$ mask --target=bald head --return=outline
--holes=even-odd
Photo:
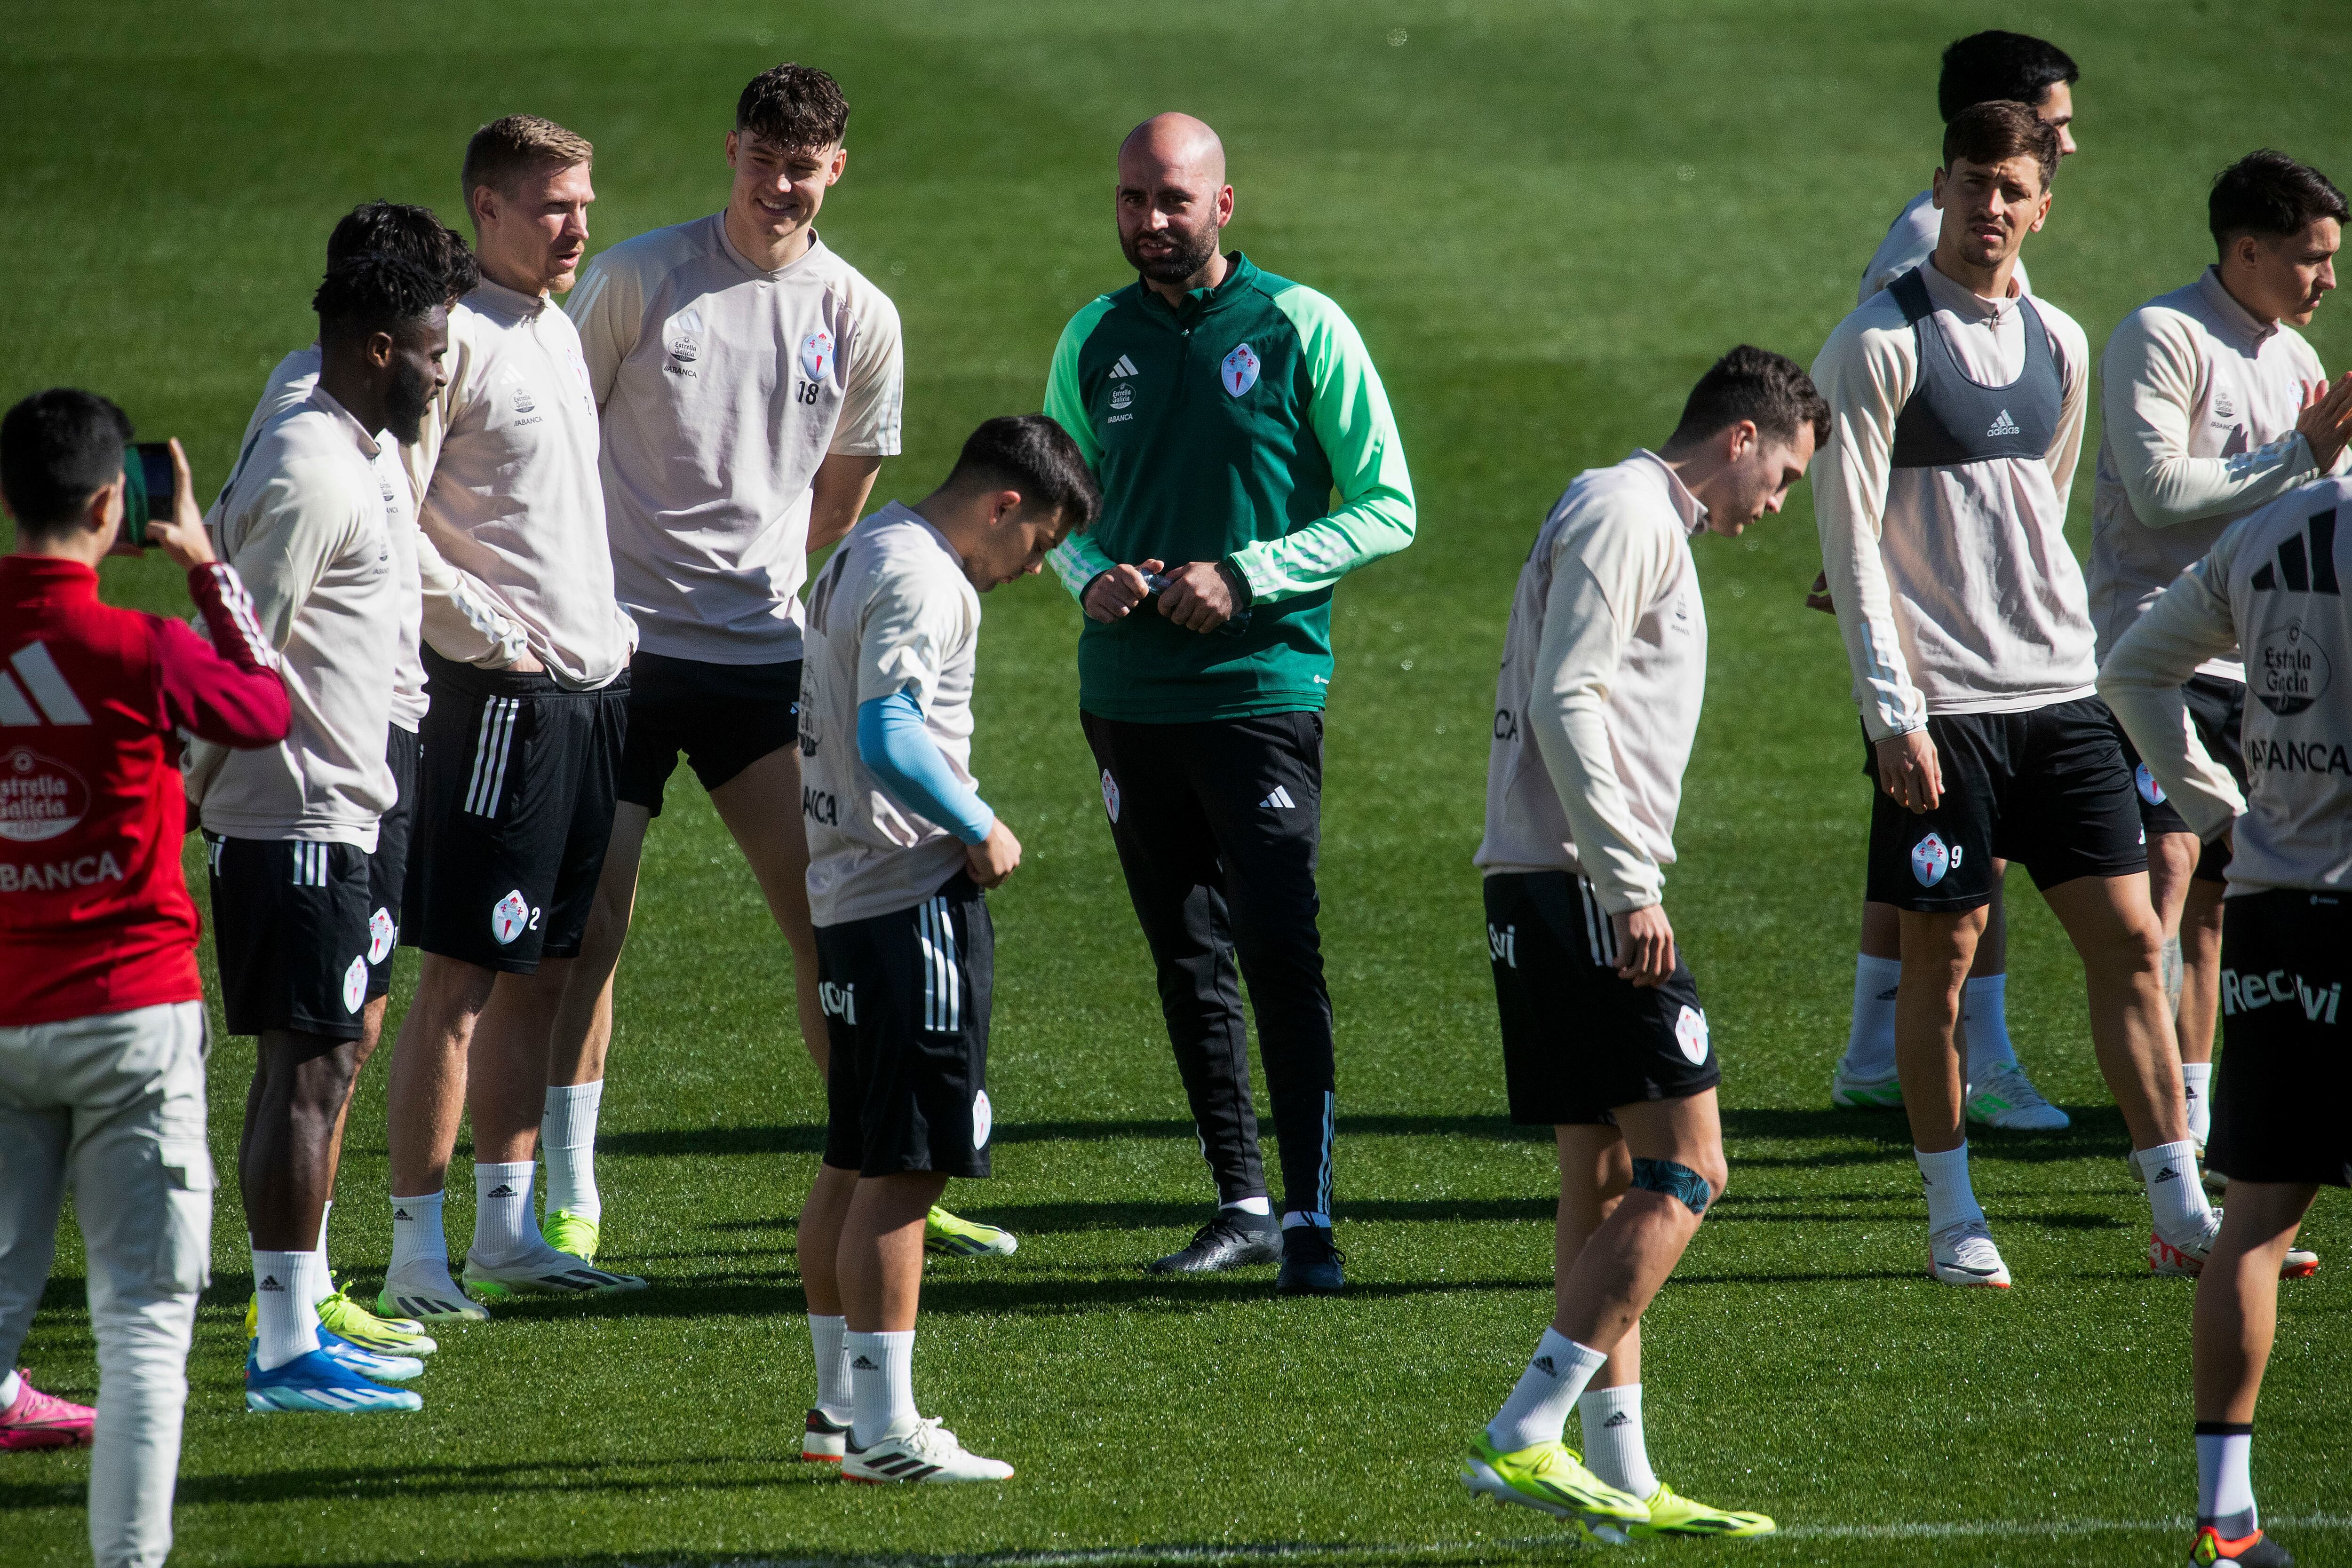
[[[1131,168],[1139,175],[1183,177],[1189,184],[1195,178],[1216,189],[1225,183],[1226,163],[1222,141],[1210,125],[1194,117],[1176,111],[1153,116],[1135,128],[1120,145],[1118,162],[1123,184]]]
[[[1217,285],[1226,266],[1218,252],[1220,234],[1233,214],[1234,193],[1226,180],[1224,151],[1216,134],[1203,120],[1172,111],[1146,120],[1129,134],[1119,149],[1116,198],[1121,250],[1147,284],[1174,299],[1187,290]]]

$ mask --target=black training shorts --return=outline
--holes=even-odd
[[[596,690],[569,691],[546,674],[488,671],[451,662],[425,649],[430,706],[421,736],[423,753],[407,893],[415,946],[497,971],[532,974],[541,959],[576,956],[607,849],[614,807],[614,778],[627,719],[627,675]]]
[[[1992,897],[1994,860],[2021,862],[2042,891],[2080,877],[2124,875],[2146,870],[2145,834],[2120,727],[2103,701],[2089,697],[2017,713],[1929,716],[1927,730],[1938,753],[1944,792],[1937,809],[1920,815],[1897,805],[1876,785],[1874,747],[1866,768],[1874,789],[1866,877],[1866,899],[1920,913],[1957,913],[1982,906]]]
[[[1499,1011],[1510,1119],[1517,1124],[1611,1124],[1613,1108],[1642,1102],[1686,1098],[1717,1086],[1721,1080],[1698,990],[1678,946],[1674,971],[1658,988],[1638,988],[1615,974],[1618,954],[1612,923],[1585,878],[1565,872],[1490,874],[1484,879],[1488,945]]]
[[[2200,674],[2181,687],[2186,710],[2206,752],[2231,773],[2242,793],[2248,785],[2240,740],[2247,686],[2242,682]],[[2151,841],[2162,834],[2195,831],[2169,801],[2126,736],[2124,743],[2126,762],[2132,767],[2143,825]],[[2198,880],[2224,883],[2231,852],[2224,841],[2204,843],[2194,874]]]
[[[992,1113],[986,1089],[986,1063],[993,960],[992,929],[982,894],[966,873],[958,871],[933,896],[912,907],[862,920],[817,926],[820,990],[830,1049],[827,1074],[828,1127],[823,1163],[870,1177],[920,1171],[961,1177],[987,1177]]]
[[[418,735],[394,724],[388,728],[387,760],[395,782],[395,802],[379,821],[377,850],[369,858],[369,911],[367,959],[370,968],[367,994],[370,999],[388,995],[392,980],[394,949],[398,942],[413,828],[421,745]]]
[[[2221,983],[2222,1043],[2216,1077],[2208,1164],[2234,1181],[2352,1186],[2352,1010],[2344,994],[2352,978],[2352,895],[2296,890],[2273,890],[2229,897],[2224,904]]]
[[[354,844],[310,841],[237,839],[205,832],[215,936],[226,1025],[231,1034],[256,1036],[271,1030],[294,1030],[340,1040],[358,1040],[364,1032],[362,1013],[370,994],[369,855]]]
[[[717,664],[638,652],[630,664],[627,731],[618,771],[617,798],[660,815],[665,787],[682,751],[706,793],[724,786],[754,762],[797,741],[802,661],[745,665]]]

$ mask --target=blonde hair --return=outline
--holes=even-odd
[[[593,159],[593,146],[586,139],[542,117],[516,113],[482,126],[469,141],[461,171],[461,193],[470,215],[473,193],[485,184],[503,194],[509,193],[520,180],[528,175],[588,162]]]

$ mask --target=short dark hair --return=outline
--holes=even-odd
[[[349,334],[367,335],[382,330],[397,336],[446,304],[443,277],[411,262],[376,252],[349,257],[329,268],[311,303],[320,319],[320,341],[340,340]]]
[[[2028,105],[2015,100],[1994,100],[1966,107],[1947,124],[1942,151],[1943,165],[1948,172],[1958,159],[1980,165],[1990,165],[2021,156],[2032,156],[2040,166],[2042,188],[2047,191],[2062,157],[2057,130],[2041,120]]]
[[[793,151],[815,151],[843,141],[850,110],[835,79],[824,70],[786,61],[762,72],[747,85],[739,99],[734,127]]]
[[[1743,343],[1719,358],[1699,380],[1687,399],[1679,423],[1666,444],[1670,448],[1687,446],[1706,440],[1740,421],[1752,421],[1765,436],[1778,441],[1793,442],[1800,428],[1810,424],[1817,448],[1827,444],[1830,433],[1830,407],[1805,371],[1789,358]]]
[[[1948,124],[1967,108],[1988,101],[2012,100],[2036,107],[2054,84],[2077,82],[2080,75],[2076,63],[2059,47],[2037,37],[1991,29],[1954,41],[1943,53],[1937,92],[1940,116]]]
[[[1043,413],[992,417],[983,422],[967,440],[943,487],[962,490],[1008,488],[1019,491],[1030,508],[1044,507],[1060,512],[1067,523],[1066,535],[1089,529],[1100,511],[1100,491],[1076,444],[1058,423]]]
[[[2295,235],[2321,217],[2332,217],[2341,224],[2347,222],[2347,204],[2344,193],[2318,171],[2279,152],[2266,149],[2249,153],[2216,176],[2209,199],[2209,223],[2218,246],[2226,247],[2231,239],[2245,233],[2275,237]]]
[[[0,485],[23,532],[45,536],[68,524],[89,497],[122,474],[126,449],[134,434],[131,421],[115,403],[98,394],[76,389],[56,388],[35,393],[14,405],[0,421]]]
[[[444,278],[446,297],[455,298],[470,292],[480,280],[477,261],[460,235],[444,225],[428,207],[377,200],[359,205],[339,221],[328,240],[326,260],[329,268],[362,254],[375,253],[400,258]]]

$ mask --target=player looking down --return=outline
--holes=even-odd
[[[395,1043],[388,1107],[394,1249],[378,1311],[412,1319],[486,1317],[451,1280],[442,1220],[443,1184],[463,1111],[471,1110],[477,1208],[465,1283],[495,1299],[516,1293],[593,1294],[643,1289],[643,1281],[595,1269],[542,1240],[530,1206],[534,1147],[545,1103],[551,1025],[585,925],[611,829],[635,626],[615,602],[597,467],[597,415],[577,334],[549,292],[570,288],[585,249],[593,150],[584,139],[543,119],[517,114],[483,127],[468,144],[460,183],[477,233],[481,283],[451,311],[447,384],[428,409],[420,441],[405,449],[425,531],[444,560],[479,581],[521,633],[520,648],[450,647],[428,621],[424,662],[429,677],[408,919],[422,956],[415,993]]]
[[[2237,522],[2121,634],[2098,680],[2150,770],[2193,832],[2229,852],[2218,981],[2224,1042],[2215,1087],[2210,1162],[2229,1178],[2229,1206],[2197,1282],[2193,1341],[2195,1437],[2200,1482],[2193,1563],[2291,1568],[2292,1556],[2263,1534],[2249,1471],[2252,1417],[2275,1333],[2277,1281],[2293,1257],[2295,1233],[2321,1186],[2352,1186],[2352,1053],[2345,1046],[2352,1014],[2340,1004],[2352,967],[2352,624],[2342,587],[2352,576],[2352,481],[2336,477],[2295,488]],[[2212,660],[2242,655],[2252,695],[2238,737],[2247,785],[2210,749],[2187,685]]]
[[[2205,556],[2230,523],[2253,507],[2342,465],[2352,415],[2352,378],[2329,387],[2317,355],[2295,328],[2307,324],[2334,283],[2333,262],[2347,212],[2344,196],[2323,174],[2267,150],[2238,161],[2215,179],[2208,219],[2220,256],[2195,282],[2154,298],[2123,319],[2102,355],[2104,431],[2096,471],[2089,602],[2104,655],[2183,570]],[[2209,1129],[2227,844],[2206,845],[2148,776],[2137,780],[2148,842],[2152,899],[2180,949],[2177,1024],[2192,1138],[2202,1153]],[[2246,787],[2238,741],[2246,706],[2245,666],[2236,650],[2210,659],[2184,683],[2184,698],[2206,751]]]
[[[1013,1467],[971,1454],[914,1403],[911,1371],[927,1219],[950,1176],[986,1177],[993,1113],[985,1087],[995,946],[984,894],[1020,865],[1021,844],[978,793],[970,764],[981,593],[1041,570],[1047,549],[1094,521],[1099,495],[1075,444],[1045,415],[990,419],[969,438],[945,484],[911,507],[893,502],[858,524],[812,587],[801,728],[808,876],[830,1042],[825,1153],[799,1222],[798,1248],[816,1365],[817,1399],[805,1416],[804,1459],[839,1459],[848,1479],[870,1482],[1004,1479]]]
[[[1780,506],[1828,430],[1828,409],[1802,371],[1786,358],[1742,345],[1723,357],[1697,382],[1668,442],[1579,476],[1551,510],[1521,570],[1506,634],[1488,772],[1486,832],[1478,852],[1512,1121],[1554,1127],[1560,1173],[1553,1321],[1503,1408],[1472,1445],[1460,1477],[1472,1490],[1575,1521],[1582,1532],[1603,1535],[1761,1535],[1776,1528],[1769,1517],[1711,1508],[1674,1493],[1651,1470],[1643,1430],[1640,1314],[1668,1276],[1727,1178],[1717,1102],[1720,1073],[1702,1002],[1661,900],[1683,783],[1706,686],[1706,622],[1690,540],[1704,530],[1732,537]],[[1580,1411],[1588,1460],[1561,1443],[1570,1408]]]
[[[1120,148],[1114,202],[1120,244],[1138,281],[1086,305],[1066,328],[1053,359],[1045,410],[1071,434],[1103,485],[1103,524],[1056,550],[1055,569],[1086,613],[1078,645],[1081,716],[1132,904],[1154,958],[1162,1012],[1220,1206],[1186,1248],[1146,1266],[1152,1272],[1198,1272],[1279,1260],[1278,1291],[1328,1293],[1345,1288],[1331,1227],[1336,1093],[1331,1011],[1317,926],[1323,710],[1331,674],[1329,601],[1341,576],[1411,543],[1415,512],[1403,452],[1379,376],[1353,324],[1329,298],[1219,248],[1234,201],[1216,133],[1193,117],[1164,113],[1134,129]],[[1259,1152],[1235,958],[1254,1008],[1283,1166],[1286,1207],[1277,1230]]]
[[[1962,1027],[1966,1039],[1965,1109],[1969,1121],[1999,1128],[2032,1131],[2063,1130],[2071,1119],[2042,1094],[2017,1061],[2007,1027],[2004,864],[1995,864],[1987,925],[1964,988]],[[2063,50],[2041,39],[1995,29],[1956,40],[1943,53],[1937,88],[1937,108],[1944,122],[1979,103],[2006,100],[2024,103],[2057,132],[2061,158],[2078,151],[2072,131],[2078,67]],[[1849,1041],[1832,1073],[1832,1103],[1857,1107],[1900,1105],[1902,1092],[1895,1064],[1895,1002],[1901,970],[1898,912],[1892,904],[1865,901]],[[1897,278],[1926,263],[1939,241],[1940,214],[1932,188],[1919,193],[1898,214],[1864,273],[1856,305],[1864,305]],[[1822,612],[1832,611],[1824,575],[1808,603]],[[2011,272],[2020,294],[2032,292],[2021,256]]]
[[[321,1327],[317,1303],[333,1294],[318,1244],[339,1158],[339,1133],[354,1082],[372,975],[372,869],[381,818],[397,800],[388,740],[404,598],[379,461],[387,440],[414,440],[429,400],[440,391],[448,343],[446,277],[396,258],[363,253],[331,267],[316,293],[320,371],[305,402],[268,421],[248,445],[209,520],[216,547],[252,587],[257,627],[278,654],[294,716],[287,738],[273,749],[225,752],[199,745],[188,771],[205,829],[225,1017],[229,1032],[259,1037],[239,1155],[239,1180],[250,1229],[257,1302],[245,1377],[248,1410],[342,1413],[418,1409],[417,1395],[384,1385],[422,1373],[416,1357],[362,1349]]]
[[[1931,1278],[1948,1284],[2006,1287],[2011,1280],[1969,1183],[1958,1027],[1964,982],[1987,919],[1995,859],[2021,859],[2084,959],[2095,1051],[2128,1127],[2155,1213],[2151,1261],[2202,1258],[2217,1223],[2195,1179],[2162,963],[2162,928],[2150,904],[2137,797],[2114,718],[2097,700],[2086,591],[2062,529],[2085,417],[2088,352],[2081,329],[2056,308],[2017,290],[2012,267],[2025,237],[2047,220],[2059,134],[2021,103],[1988,103],[1962,111],[1947,127],[1935,187],[1943,228],[1936,254],[1840,323],[1813,369],[1833,420],[1813,486],[1822,549],[1871,749],[1875,785],[1867,895],[1901,910],[1902,972],[1895,1020],[1903,1097],[1927,1197]]]

